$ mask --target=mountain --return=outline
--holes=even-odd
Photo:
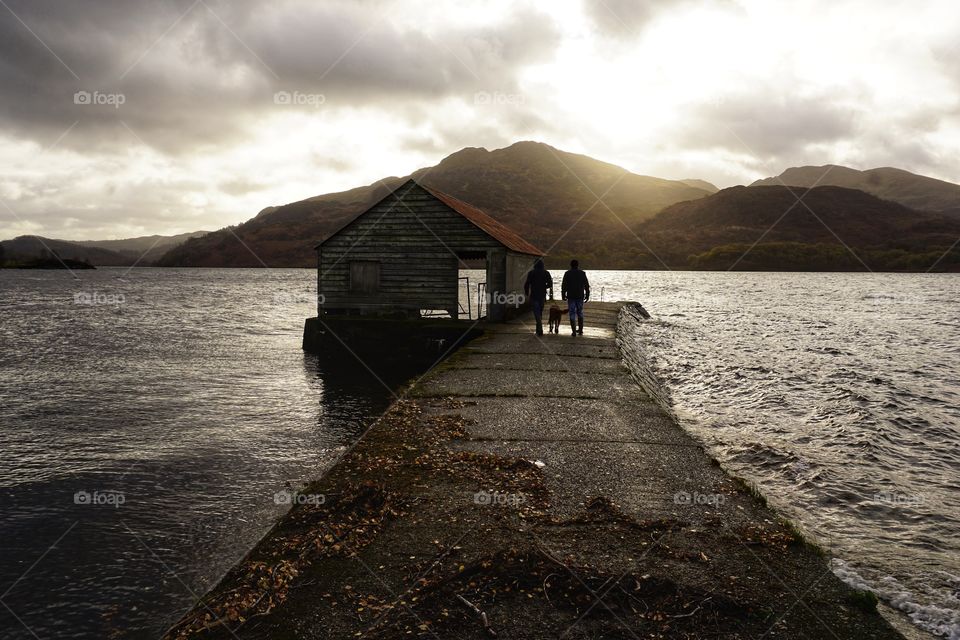
[[[912,173],[896,168],[878,168],[863,171],[836,165],[795,167],[788,169],[778,176],[755,181],[752,186],[786,185],[800,187],[809,187],[814,185],[835,186],[861,190],[887,200],[891,200],[917,210],[943,213],[960,219],[960,185]]]
[[[679,181],[689,186],[701,189],[711,194],[716,193],[720,189],[708,181],[697,179],[683,179]]]
[[[157,235],[117,240],[89,241],[69,241],[46,238],[38,236],[22,236],[0,243],[9,259],[27,260],[47,255],[50,250],[64,259],[84,261],[97,266],[146,266],[151,265],[166,252],[189,239],[203,236],[209,232],[199,231],[172,236],[163,236]]]
[[[164,253],[190,239],[206,235],[209,231],[197,231],[170,236],[155,235],[115,240],[98,240],[72,241],[76,244],[86,247],[105,249],[125,256],[130,260],[130,264],[136,263],[141,266],[151,264],[161,257]]]
[[[926,270],[936,264],[936,269],[960,269],[960,248],[941,261],[942,256],[960,237],[960,221],[943,215],[921,212],[858,190],[831,186],[813,187],[799,203],[791,190],[783,186],[740,186],[726,189],[702,199],[672,205],[636,228],[636,233],[651,249],[647,264],[655,266],[660,258],[672,268],[804,270]]]
[[[53,252],[64,260],[74,260],[88,263],[99,266],[129,266],[133,262],[129,257],[114,251],[97,247],[86,247],[73,242],[45,238],[38,236],[19,236],[19,237],[1,242],[6,258],[11,261],[29,261],[39,258],[49,257],[49,253]]]
[[[634,174],[618,166],[581,155],[558,150],[546,144],[527,141],[492,151],[481,148],[465,148],[445,158],[438,165],[418,170],[409,176],[386,178],[373,184],[347,191],[318,196],[278,207],[269,207],[245,223],[190,240],[164,254],[158,263],[167,266],[229,266],[312,267],[316,261],[313,246],[410,177],[479,207],[561,261],[566,256],[624,245],[626,231],[674,203],[706,197],[713,185],[692,186],[683,182]]]
[[[865,266],[878,270],[960,269],[960,249],[942,258],[960,235],[960,219],[948,217],[954,185],[893,169],[860,172],[842,167],[832,168],[826,178],[870,184],[887,199],[846,186],[816,186],[803,198],[815,216],[785,187],[763,185],[716,190],[715,185],[694,179],[677,181],[633,174],[618,166],[534,142],[520,142],[502,149],[465,148],[410,176],[386,178],[374,184],[265,209],[245,223],[189,240],[165,253],[158,263],[165,266],[312,267],[315,263],[313,246],[410,177],[480,207],[549,253],[548,266],[561,267],[574,255],[595,268],[676,268],[824,270],[863,270]],[[827,168],[806,167],[784,172],[785,181],[813,184]],[[889,200],[891,192],[923,206],[923,210]]]

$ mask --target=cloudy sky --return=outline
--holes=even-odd
[[[724,187],[775,174],[792,165],[838,163],[857,167],[894,166],[960,183],[960,5],[954,0],[831,0],[800,2],[761,0],[505,0],[444,2],[411,0],[0,0],[0,239],[27,233],[67,239],[100,239],[216,228],[245,221],[264,207],[368,183],[430,165],[466,145],[494,149],[529,138],[612,162],[638,173],[671,178],[700,177]]]

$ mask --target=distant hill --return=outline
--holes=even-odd
[[[0,243],[8,260],[27,261],[46,256],[51,250],[65,260],[74,260],[98,266],[150,266],[166,252],[188,239],[205,235],[206,231],[200,231],[172,236],[162,236],[158,235],[118,240],[90,241],[69,241],[46,238],[38,236],[21,236]]]
[[[896,168],[878,168],[863,171],[837,165],[795,167],[788,169],[778,176],[755,181],[752,186],[770,186],[786,184],[790,186],[809,187],[815,184],[825,186],[838,186],[861,190],[881,198],[894,201],[917,210],[943,213],[960,219],[960,185],[916,174]]]
[[[652,249],[651,253],[663,260],[672,268],[739,269],[792,270],[866,270],[848,247],[872,270],[925,270],[931,267],[960,236],[960,221],[942,215],[921,212],[858,190],[829,186],[812,188],[799,205],[791,191],[783,186],[739,187],[722,190],[703,199],[675,204],[639,226],[635,231]],[[956,250],[937,265],[937,269],[960,269],[960,249]],[[655,266],[657,261],[648,258],[648,265]]]
[[[72,241],[76,244],[87,247],[101,248],[121,254],[139,265],[146,265],[151,264],[172,248],[181,244],[189,239],[206,235],[209,231],[196,231],[170,236],[154,235],[115,240],[92,240]]]
[[[49,253],[53,252],[64,260],[73,260],[99,266],[128,266],[133,262],[130,258],[114,251],[97,247],[87,247],[72,242],[45,238],[38,236],[20,236],[14,239],[0,242],[7,260],[20,262],[31,261],[41,258],[46,259],[50,257]]]
[[[706,197],[712,185],[692,186],[683,182],[639,175],[587,156],[565,152],[538,142],[521,142],[495,151],[468,147],[449,156],[435,166],[415,171],[412,176],[427,186],[436,188],[478,206],[560,260],[564,256],[595,251],[598,246],[621,247],[628,227],[635,226],[673,203]],[[239,266],[310,267],[315,265],[313,246],[411,176],[386,178],[378,183],[342,192],[323,195],[278,207],[269,207],[247,222],[188,241],[164,255],[158,263],[167,266]]]
[[[710,194],[718,192],[719,188],[707,181],[699,179],[683,179],[679,181],[689,186],[705,190]]]

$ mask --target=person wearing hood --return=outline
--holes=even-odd
[[[561,297],[568,302],[569,317],[572,335],[583,335],[583,306],[590,296],[590,288],[586,273],[580,269],[578,260],[572,260],[570,264],[571,268],[563,276],[561,288]]]
[[[543,336],[542,321],[542,316],[548,290],[552,298],[553,293],[553,282],[550,273],[546,270],[542,261],[538,259],[534,264],[533,269],[527,274],[524,286],[524,292],[527,298],[531,302],[536,324],[536,335]]]

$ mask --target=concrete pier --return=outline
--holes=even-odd
[[[224,580],[166,637],[314,638],[902,638],[877,612],[871,595],[850,590],[829,571],[827,558],[739,481],[728,476],[633,379],[618,341],[618,321],[629,312],[619,303],[589,303],[584,337],[573,337],[565,322],[559,335],[534,336],[531,317],[493,326],[405,390],[400,399],[324,477],[300,492],[304,498]]]

